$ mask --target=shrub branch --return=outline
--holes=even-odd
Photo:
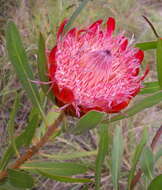
[[[17,169],[23,164],[27,161],[40,150],[40,148],[44,146],[45,144],[50,138],[58,129],[58,127],[62,121],[64,116],[63,112],[61,112],[59,116],[53,124],[49,126],[46,132],[42,138],[38,141],[36,145],[34,145],[30,148],[26,150],[26,152],[19,157],[14,163],[9,166],[9,168],[13,169]],[[1,172],[0,173],[0,181],[4,180],[8,175],[7,169],[6,169]]]

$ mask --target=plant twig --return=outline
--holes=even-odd
[[[26,152],[17,159],[14,163],[9,166],[9,168],[13,169],[17,169],[18,168],[27,161],[34,155],[38,152],[41,147],[45,145],[45,144],[56,131],[57,131],[58,127],[62,121],[62,120],[64,116],[63,112],[61,112],[59,116],[54,123],[50,126],[48,128],[46,132],[42,138],[37,142],[37,144],[26,150]],[[6,169],[1,172],[0,173],[0,181],[1,181],[7,177],[8,173],[7,174],[7,169]]]
[[[152,150],[154,150],[157,143],[160,138],[160,137],[162,134],[162,124],[159,129],[157,131],[152,141],[151,146]]]
[[[156,37],[159,38],[160,38],[155,28],[151,22],[147,17],[143,15],[143,17],[149,25],[153,31]]]
[[[162,124],[159,129],[157,131],[154,137],[150,146],[151,146],[152,151],[154,151],[156,145],[159,140],[161,135],[162,135]],[[134,177],[131,184],[131,189],[133,189],[136,184],[137,184],[140,179],[142,175],[142,171],[140,168],[137,173]]]

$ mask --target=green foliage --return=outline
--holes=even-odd
[[[41,175],[54,180],[57,181],[63,182],[66,183],[88,183],[93,182],[89,179],[83,178],[76,178],[61,176],[57,176],[47,172],[41,171],[38,172],[41,174]]]
[[[142,49],[140,50],[145,50],[156,49],[157,45],[157,41],[150,41],[152,42],[147,42],[139,43],[135,44],[135,47]]]
[[[10,145],[9,146],[5,152],[1,160],[0,161],[0,170],[1,170],[5,169],[10,160],[15,154],[15,149],[17,150],[21,148],[23,146],[29,146],[34,135],[35,135],[35,131],[38,126],[38,122],[39,118],[38,117],[38,113],[33,109],[30,115],[30,119],[28,123],[28,124],[23,132],[19,136],[15,137],[14,142],[14,148],[12,144]]]
[[[100,124],[100,140],[98,150],[98,152],[96,160],[96,165],[95,180],[95,189],[98,190],[100,189],[101,177],[102,168],[105,158],[105,157],[108,152],[108,125],[104,124]]]
[[[30,188],[34,185],[34,181],[32,177],[26,172],[19,170],[8,169],[8,179],[11,185],[12,184],[14,187],[21,188],[19,189],[24,188]]]
[[[140,163],[142,171],[144,172],[145,176],[149,178],[150,179],[154,178],[153,177],[154,160],[154,156],[151,149],[147,147],[146,146],[143,150],[141,157]]]
[[[79,6],[74,12],[70,18],[64,29],[64,33],[66,33],[70,28],[73,23],[77,17],[81,12],[84,8],[88,2],[89,1],[91,0],[83,0],[80,4]]]
[[[89,130],[97,126],[102,120],[105,114],[102,112],[95,111],[91,111],[89,112],[85,115],[80,118],[72,132],[76,134],[80,134]]]
[[[48,71],[47,64],[48,64],[46,56],[45,43],[44,39],[41,33],[40,34],[39,38],[38,51],[38,70],[39,78],[41,82],[49,82],[49,77],[47,75]],[[45,94],[46,95],[54,102],[55,102],[54,100],[54,96],[51,90],[50,91],[50,86],[52,85],[46,84],[41,84],[42,89]]]
[[[156,63],[157,68],[157,72],[159,85],[162,90],[162,39],[159,38],[157,42],[156,56],[157,60],[157,65]]]
[[[35,84],[34,84],[29,80],[34,80],[33,72],[32,72],[31,68],[28,63],[27,57],[25,51],[25,50],[22,44],[19,32],[16,26],[13,22],[9,22],[7,27],[6,34],[7,48],[9,57],[12,63],[23,86],[34,105],[38,106],[37,105],[37,101],[38,103],[40,100],[39,94]]]
[[[18,94],[16,94],[16,97],[14,103],[13,108],[10,114],[10,117],[8,123],[8,128],[9,140],[11,145],[15,150],[16,153],[17,151],[15,144],[14,135],[15,130],[14,132],[15,128],[14,130],[15,124],[15,118],[19,108],[19,102],[20,104]]]
[[[19,32],[15,24],[15,23],[10,21],[8,24],[6,32],[6,37],[8,54],[11,61],[19,78],[20,82],[21,82],[23,87],[34,106],[39,110],[40,114],[44,117],[44,113],[41,106],[40,98],[38,90],[36,86],[32,81],[34,78],[32,70],[28,62],[26,53],[22,43],[21,40]]]
[[[122,133],[122,129],[121,127],[117,127],[115,130],[114,136],[113,139],[111,160],[111,166],[112,180],[114,188],[114,190],[118,190],[118,182],[120,174],[120,170],[122,159],[123,152],[124,148],[124,145]]]
[[[7,179],[5,182],[6,183],[0,184],[0,190],[18,190],[18,188],[13,186]],[[23,188],[21,188],[21,190],[26,190]]]
[[[88,168],[87,166],[75,163],[76,162],[47,162],[49,161],[44,162],[40,162],[36,161],[38,162],[30,162],[23,165],[22,167],[24,170],[28,170],[31,172],[38,174],[40,174],[48,178],[53,179],[57,181],[74,183],[78,182],[79,183],[83,183],[90,182],[92,181],[87,179],[81,178],[72,178],[71,176],[84,173],[87,172]]]
[[[45,116],[47,126],[49,126],[53,124],[59,115],[61,113],[55,110],[58,110],[58,107],[55,105],[53,106],[51,108],[46,115],[46,118]],[[42,122],[39,127],[39,128],[36,133],[36,136],[38,139],[41,138],[42,135],[44,135],[47,129],[47,128],[44,122]],[[59,134],[58,132],[57,134]]]
[[[134,154],[132,158],[132,164],[130,172],[129,170],[128,183],[128,190],[131,190],[131,183],[135,173],[136,167],[142,153],[143,149],[147,142],[148,137],[148,133],[146,129],[146,127],[143,131],[142,137],[139,144],[137,146],[135,150]]]
[[[54,154],[55,155],[51,154],[42,154],[43,157],[52,158],[50,159],[59,160],[70,160],[78,158],[78,159],[81,158],[85,157],[96,156],[97,154],[97,150],[93,150],[95,151],[83,151],[77,152],[77,151],[69,153],[68,154],[64,153]]]
[[[160,190],[162,187],[162,174],[154,178],[148,188],[148,190]]]
[[[153,81],[155,82],[150,82],[144,83],[144,88],[141,89],[140,93],[141,95],[146,94],[158,92],[160,89],[160,87],[158,81]]]
[[[159,150],[155,155],[155,161],[157,162],[160,158],[161,156],[162,158],[162,148],[160,149]]]
[[[70,176],[79,174],[87,172],[88,168],[87,166],[80,164],[78,164],[74,162],[47,162],[49,161],[41,162],[38,161],[34,162],[35,161],[27,163],[22,166],[23,169],[33,171],[35,173],[39,172],[37,171],[47,172],[52,175],[61,176]]]
[[[124,112],[121,114],[119,114],[113,117],[109,120],[105,120],[104,123],[107,123],[116,121],[126,118],[130,117],[142,111],[147,108],[151,107],[157,104],[162,101],[162,93],[160,92],[158,92],[156,93],[145,98],[144,98],[137,103],[135,105],[128,109]]]

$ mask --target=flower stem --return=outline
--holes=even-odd
[[[40,148],[44,146],[45,144],[56,131],[57,133],[58,127],[62,121],[64,116],[63,112],[61,112],[59,116],[53,124],[49,126],[46,132],[42,138],[37,142],[37,144],[26,150],[26,152],[17,159],[14,163],[9,166],[9,168],[13,169],[17,169],[18,168],[27,161],[40,150]],[[1,172],[0,173],[0,181],[1,181],[7,177],[8,176],[7,169],[6,169]]]

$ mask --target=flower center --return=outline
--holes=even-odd
[[[106,54],[107,55],[111,56],[111,54],[110,50],[104,50],[104,51]]]
[[[82,66],[83,72],[93,72],[95,76],[96,75],[104,75],[108,77],[108,73],[111,71],[112,67],[112,56],[110,51],[108,50],[99,50],[95,51],[89,52],[82,57],[80,63],[81,68]]]

